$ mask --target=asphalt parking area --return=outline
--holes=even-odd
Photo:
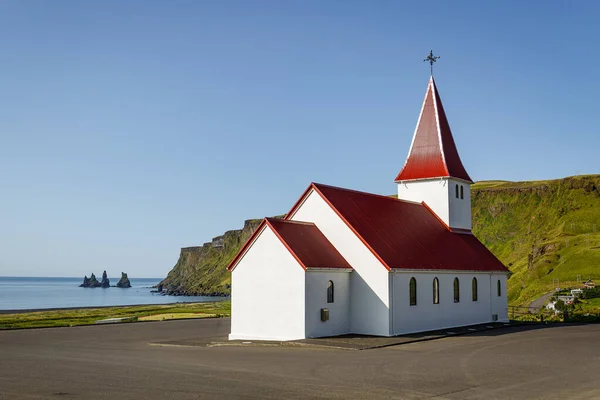
[[[459,336],[452,335],[437,340],[421,341],[363,351],[349,351],[335,348],[262,346],[250,347],[160,346],[148,344],[175,341],[207,340],[226,336],[229,331],[229,319],[212,319],[11,331],[0,331],[0,399],[43,399],[59,397],[75,399],[237,399],[305,399],[309,398],[338,399],[599,399],[600,393],[600,325],[559,325],[544,327],[510,327],[487,330]]]

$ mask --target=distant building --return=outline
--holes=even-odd
[[[557,295],[557,300],[562,300],[565,304],[570,305],[568,304],[573,304],[574,300],[575,300],[575,296],[571,295],[559,295],[558,297]]]
[[[553,311],[555,315],[559,314],[562,312],[558,310],[557,310],[555,306],[556,305],[556,301],[552,301],[546,305],[545,308],[550,311]]]
[[[581,289],[572,289],[571,291],[571,295],[577,297],[581,296],[583,294],[583,290]]]
[[[283,220],[265,218],[228,267],[232,274],[232,298],[231,340],[291,340],[347,334],[389,336],[497,321],[508,321],[507,298],[507,269],[472,233],[470,178],[462,164],[433,78],[429,82],[408,157],[397,178],[398,198],[313,183],[306,190]],[[368,153],[355,162],[368,162]]]
[[[595,288],[595,284],[592,280],[588,280],[584,282],[583,285],[584,288],[587,289]]]

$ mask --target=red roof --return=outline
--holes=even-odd
[[[472,182],[460,159],[433,77],[430,78],[424,101],[407,160],[403,168],[396,178],[396,181],[442,177],[453,177]]]
[[[258,236],[265,226],[270,227],[275,234],[304,269],[311,268],[352,268],[317,227],[314,223],[265,218],[229,265],[227,269],[232,270]]]
[[[506,271],[506,267],[471,233],[454,233],[423,203],[408,202],[389,197],[313,183],[285,218],[290,218],[313,188],[332,208],[381,262],[387,268],[435,270]]]

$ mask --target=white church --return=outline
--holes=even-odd
[[[507,269],[472,233],[470,186],[472,182],[461,161],[434,80],[431,76],[406,162],[395,180],[399,199],[316,183],[311,183],[284,219],[265,218],[228,267],[232,274],[232,311],[230,340],[271,340],[282,341],[347,334],[389,336],[497,321],[508,321],[507,302]]]

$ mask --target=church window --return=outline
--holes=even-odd
[[[474,277],[472,281],[472,301],[478,301],[478,292],[477,279]]]
[[[454,283],[454,302],[457,303],[460,301],[460,296],[459,279],[456,277],[455,276]]]
[[[412,306],[417,304],[417,285],[416,280],[413,276],[410,280],[409,286],[410,298],[410,305]]]
[[[327,292],[327,303],[334,303],[334,285],[333,281],[330,280],[328,283]]]
[[[464,188],[462,184],[460,187],[460,199],[464,199],[464,194],[463,190]]]
[[[501,284],[500,280],[497,280],[497,296],[500,297],[501,295]]]
[[[456,198],[459,198],[459,187],[457,183],[455,186],[455,190]]]
[[[433,304],[439,304],[439,281],[437,277],[435,277],[433,281]]]

